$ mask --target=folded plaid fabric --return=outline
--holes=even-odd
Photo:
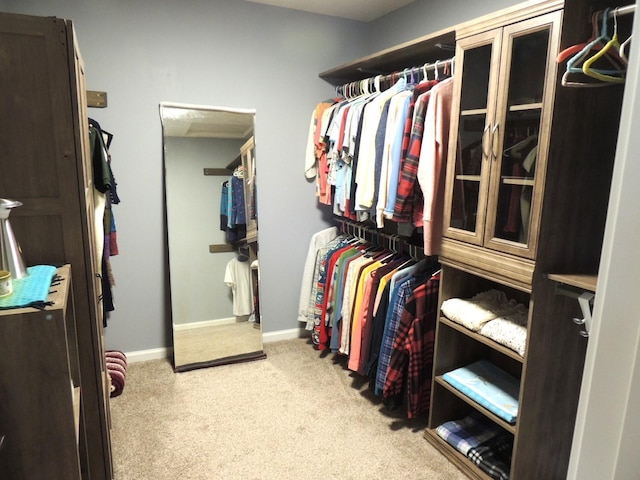
[[[478,446],[484,442],[496,436],[500,432],[500,428],[495,424],[487,420],[477,412],[473,412],[460,420],[450,421],[445,423],[437,427],[436,433],[448,443],[466,456],[470,449]]]
[[[513,436],[507,433],[503,433],[471,449],[470,448],[467,457],[475,464],[492,478],[500,480],[509,480],[513,446]]]

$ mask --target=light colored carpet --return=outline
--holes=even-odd
[[[343,358],[330,354],[324,355],[314,349],[306,338],[265,344],[266,360],[215,367],[175,374],[167,361],[153,361],[129,364],[123,395],[112,399],[112,442],[116,480],[207,480],[228,479],[291,480],[340,479],[429,480],[434,479],[461,480],[466,478],[422,437],[426,420],[407,421],[402,411],[388,412],[376,397],[372,396],[364,378],[347,370]]]

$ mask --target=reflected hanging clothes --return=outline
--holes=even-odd
[[[225,270],[224,281],[232,290],[233,300],[233,315],[238,316],[245,316],[249,315],[253,312],[254,304],[250,265],[249,261],[240,261],[236,258],[232,258],[228,263]]]

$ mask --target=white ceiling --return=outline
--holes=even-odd
[[[213,107],[193,105],[162,103],[161,114],[163,130],[163,134],[168,137],[212,138],[243,139],[247,138],[252,134],[254,126],[254,110],[231,109],[222,107]]]
[[[298,10],[355,20],[366,22],[374,20],[411,3],[416,0],[245,0],[253,3],[257,3]]]

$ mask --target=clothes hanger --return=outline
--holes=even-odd
[[[627,50],[629,45],[632,38],[631,34],[620,46],[619,51],[620,57],[626,62],[628,62],[628,54],[626,50]]]
[[[514,145],[504,150],[502,154],[513,154],[511,155],[519,157],[522,150],[526,149],[532,142],[538,140],[538,134],[532,134],[534,135],[529,135],[524,139],[518,142]]]
[[[605,82],[618,83],[624,83],[625,79],[626,69],[618,71],[617,74],[611,75],[602,73],[597,69],[591,67],[597,60],[601,58],[610,50],[619,51],[620,47],[620,43],[618,37],[617,10],[619,9],[615,8],[613,13],[614,27],[614,32],[609,42],[597,53],[585,61],[582,68],[584,73],[589,76]]]
[[[438,68],[439,60],[436,60],[435,63],[434,70],[435,80],[438,81],[439,81],[439,75]]]
[[[574,66],[586,60],[590,52],[598,45],[602,47],[611,40],[608,36],[608,17],[610,9],[606,8],[602,14],[603,18],[601,33],[599,36],[590,42],[577,54],[572,57],[567,63],[567,67],[561,79],[561,85],[568,87],[584,87],[591,88],[608,86],[612,83],[598,82],[587,82],[569,81],[569,75],[572,73],[580,73],[584,75],[584,72],[581,67]],[[607,70],[597,69],[599,73],[606,75],[615,74],[621,72],[618,70]],[[591,69],[592,72],[596,69]]]
[[[570,46],[559,53],[556,59],[557,63],[562,63],[579,53],[590,43],[597,39],[599,37],[598,16],[601,12],[596,11],[592,15],[591,20],[592,28],[592,32],[591,36],[587,42],[585,42]],[[598,50],[596,49],[602,48],[603,44],[596,43],[592,48]],[[620,60],[620,57],[613,52],[610,53],[613,54],[613,58]]]

